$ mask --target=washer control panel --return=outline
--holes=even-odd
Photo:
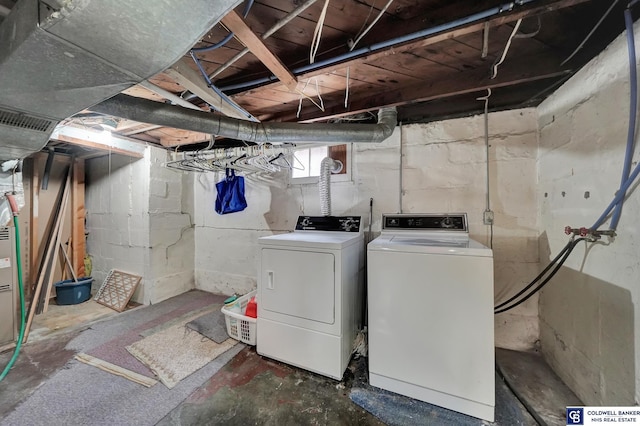
[[[361,216],[299,216],[296,225],[295,230],[335,231],[346,232],[360,232],[361,220]]]
[[[416,215],[408,214],[395,214],[383,215],[383,230],[414,230],[437,231],[437,230],[448,231],[468,232],[467,216],[466,213],[457,213],[453,214],[420,214]]]

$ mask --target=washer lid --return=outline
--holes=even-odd
[[[488,257],[492,257],[493,254],[491,249],[476,241],[468,238],[441,238],[436,235],[412,234],[384,234],[372,241],[368,246],[368,251],[381,251],[398,252],[455,255],[462,255]]]
[[[263,246],[284,246],[329,249],[341,249],[363,241],[363,232],[356,232],[318,231],[295,231],[295,232],[262,237],[258,239],[258,243]]]

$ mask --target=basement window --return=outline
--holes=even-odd
[[[342,182],[351,180],[350,160],[351,154],[351,144],[342,144],[340,145],[324,146],[299,149],[294,152],[295,160],[295,164],[291,174],[292,183],[297,184],[317,183],[320,175],[320,171],[321,161],[328,156],[339,161],[343,164],[342,170],[337,173],[332,173],[331,182]]]

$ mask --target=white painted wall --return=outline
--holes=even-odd
[[[541,350],[553,368],[587,405],[629,405],[640,402],[640,346],[640,312],[637,308],[640,270],[640,236],[637,219],[640,212],[640,199],[636,190],[625,204],[616,239],[611,243],[579,245],[558,276],[543,292],[540,301]],[[539,106],[540,147],[538,192],[542,235],[540,248],[541,258],[550,259],[567,243],[567,237],[562,233],[565,225],[590,227],[609,203],[619,185],[626,141],[629,105],[628,63],[626,42],[624,33],[605,50]],[[640,44],[640,37],[636,36],[636,45]]]
[[[93,293],[98,289],[112,268],[138,275],[144,276],[148,258],[149,236],[148,207],[149,201],[149,178],[150,150],[146,149],[145,158],[137,159],[115,154],[86,161],[86,194],[85,205],[86,209],[87,251],[92,260]],[[142,284],[132,299],[140,303],[144,302]]]
[[[149,215],[150,266],[145,277],[145,292],[149,292],[148,299],[154,303],[180,294],[194,288],[194,251],[195,247],[193,229],[193,204],[191,200],[193,193],[193,175],[177,172],[162,165],[170,159],[167,151],[155,148],[151,148]]]
[[[142,276],[142,281],[132,299],[140,304],[156,303],[194,288],[193,272],[194,246],[191,222],[193,203],[188,194],[192,193],[192,177],[163,168],[162,164],[168,159],[167,151],[148,146],[143,159],[134,159],[116,154],[89,160],[86,169],[87,176],[86,191],[87,226],[88,235],[87,250],[93,261],[94,293],[112,268]]]
[[[482,222],[482,213],[485,208],[485,157],[483,116],[441,122],[397,128],[391,138],[381,144],[353,144],[352,149],[352,182],[337,182],[332,184],[332,208],[335,215],[355,214],[363,216],[367,228],[369,198],[374,198],[373,233],[380,232],[382,213],[400,212],[400,144],[402,139],[403,188],[402,209],[404,213],[442,212],[461,211],[469,214],[472,237],[488,244],[489,229]],[[298,214],[320,215],[320,209],[317,185],[291,185],[286,174],[274,175],[267,180],[247,179],[246,195],[249,206],[245,211],[221,216],[214,212],[215,184],[223,175],[201,175],[195,182],[195,244],[195,270],[196,288],[228,294],[247,292],[256,286],[257,239],[261,236],[293,230]],[[537,198],[531,184],[536,179],[537,125],[535,109],[490,114],[490,153],[492,208],[496,214],[494,234],[496,284],[496,298],[503,299],[538,273],[537,224]],[[533,299],[528,304],[496,318],[496,342],[498,346],[516,349],[531,349],[538,338],[537,299]]]

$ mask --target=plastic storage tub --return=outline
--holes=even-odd
[[[252,345],[256,345],[257,324],[257,320],[258,319],[246,316],[240,313],[230,311],[226,306],[223,306],[221,310],[225,317],[227,332],[231,338],[235,339],[247,344]],[[240,312],[245,312],[247,304],[251,298],[257,294],[257,290],[255,290],[237,299],[236,302],[240,304]]]
[[[56,301],[58,305],[69,305],[78,304],[86,301],[90,298],[91,292],[91,285],[93,281],[92,277],[82,277],[84,278],[79,278],[77,282],[72,279],[61,281],[55,283],[56,295]]]

